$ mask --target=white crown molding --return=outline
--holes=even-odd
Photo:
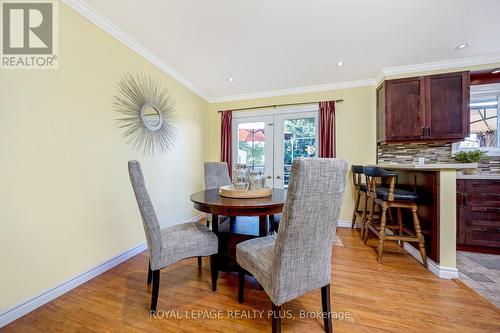
[[[158,57],[133,38],[124,32],[106,18],[100,14],[93,8],[83,1],[79,0],[61,0],[74,10],[117,39],[148,61],[197,95],[207,101],[209,100],[208,95],[189,81]]]
[[[385,79],[385,77],[383,71],[381,71],[375,78],[376,86],[379,86]]]
[[[147,250],[147,243],[142,243],[118,255],[113,257],[98,265],[91,268],[80,274],[61,283],[56,286],[30,298],[25,301],[1,311],[0,312],[0,328],[38,308],[47,303],[71,290],[96,277],[110,269],[133,257],[146,250]],[[198,222],[205,218],[205,214],[198,214],[185,221],[188,222]]]
[[[481,65],[500,63],[500,53],[496,53],[492,54],[486,55],[481,56],[457,59],[433,62],[410,65],[405,66],[391,67],[383,68],[383,75],[387,77],[388,76],[394,76],[406,74],[410,74],[414,73],[448,69]]]
[[[292,95],[308,93],[319,92],[342,89],[360,87],[376,85],[375,79],[366,79],[364,80],[350,81],[316,85],[293,88],[266,91],[236,95],[211,98],[209,99],[209,103],[219,103],[224,102],[245,100],[271,97]]]
[[[437,276],[442,279],[453,279],[459,277],[458,269],[454,267],[449,267],[441,266],[435,262],[431,259],[427,258],[428,269]],[[407,252],[418,260],[418,261],[422,263],[422,258],[419,251],[408,243],[409,242],[404,242],[404,248]]]

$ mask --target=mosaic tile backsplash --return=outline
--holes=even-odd
[[[401,164],[410,163],[418,163],[418,158],[422,157],[425,158],[425,163],[457,163],[452,156],[452,144],[448,143],[444,144],[440,143],[403,143],[399,144],[378,144],[377,155],[378,163],[397,163]],[[479,163],[480,172],[500,174],[500,157],[487,157]]]

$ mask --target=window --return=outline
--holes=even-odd
[[[284,185],[287,189],[291,172],[291,168],[293,160],[298,157],[315,157],[316,153],[316,118],[293,118],[284,120],[283,146],[284,150]]]
[[[496,84],[489,85],[471,86],[470,111],[470,136],[463,141],[454,145],[454,151],[461,150],[480,149],[486,151],[488,155],[500,155],[500,136],[498,132],[500,121],[499,113],[500,95],[500,85]]]
[[[265,158],[265,122],[253,122],[249,123],[238,123],[238,154],[237,159],[238,163],[246,164],[251,170],[264,172]]]

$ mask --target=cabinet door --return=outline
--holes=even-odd
[[[424,82],[423,78],[411,78],[407,79],[402,79],[386,81],[386,141],[401,141],[422,140],[423,128],[425,125],[425,115],[424,106],[425,102],[424,93]]]
[[[468,207],[470,218],[466,226],[466,244],[469,245],[478,246],[495,247],[500,248],[500,207]]]
[[[426,103],[426,129],[427,138],[434,140],[460,140],[468,136],[469,132],[470,124],[469,95],[469,72],[459,72],[446,74],[429,76],[425,77]]]
[[[385,90],[385,84],[383,84],[379,87],[378,87],[376,92],[377,96],[377,106],[376,110],[377,124],[377,144],[386,140],[386,113]]]
[[[466,228],[467,212],[467,208],[465,205],[465,180],[457,180],[457,188],[456,197],[457,209],[456,213],[457,227],[457,238],[456,243],[459,245],[465,245],[466,241]]]

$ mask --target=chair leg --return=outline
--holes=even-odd
[[[202,257],[200,256],[198,256],[197,259],[198,268],[202,268]]]
[[[360,235],[361,240],[365,239],[364,238],[365,227],[366,223],[367,215],[368,203],[368,199],[369,199],[367,194],[364,194],[364,202],[362,214],[361,218]]]
[[[217,261],[217,255],[215,254],[210,256],[210,265],[211,275],[212,291],[216,291],[217,289],[218,272]]]
[[[368,227],[372,222],[375,209],[375,201],[372,197],[372,201],[370,207],[370,212],[367,220],[364,226],[363,239],[363,243],[366,244],[367,242],[369,230]]]
[[[422,234],[420,225],[417,213],[417,208],[413,206],[412,210],[415,229],[418,240],[420,252],[422,258],[423,266],[428,269],[426,252],[425,245],[425,240]]]
[[[152,273],[150,261],[149,261],[148,265],[148,269],[147,284],[150,285],[152,281]]]
[[[353,229],[356,221],[356,213],[358,212],[360,200],[360,196],[361,196],[359,191],[358,190],[356,202],[354,208],[352,219],[352,224],[351,228]]]
[[[244,291],[245,273],[244,271],[241,267],[238,272],[239,281],[238,294],[238,301],[239,303],[243,303],[244,299]]]
[[[399,229],[399,235],[402,236],[403,236],[403,228],[402,215],[402,211],[401,207],[398,207],[397,210],[398,225]],[[402,241],[398,241],[400,247],[403,247],[403,243]]]
[[[276,306],[273,302],[272,304],[272,333],[281,333],[281,318],[280,314],[281,306]]]
[[[382,211],[380,229],[379,233],[378,254],[378,262],[382,264],[383,250],[384,243],[385,237],[385,229],[387,214],[387,206],[384,204],[382,207]]]
[[[157,305],[159,289],[160,279],[160,270],[156,270],[152,271],[152,285],[153,283],[152,290],[151,306],[150,311],[153,313],[155,313],[157,309]]]
[[[332,325],[331,309],[330,294],[330,284],[327,285],[321,288],[322,306],[324,322],[324,328],[326,333],[332,333],[333,330]]]

